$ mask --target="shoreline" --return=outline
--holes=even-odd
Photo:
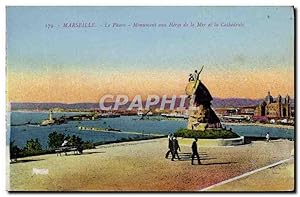
[[[259,123],[249,123],[243,122],[239,123],[233,122],[224,122],[221,124],[228,125],[247,126],[258,126],[272,128],[292,129],[294,130],[295,128],[295,126],[287,125],[275,124],[265,123],[267,124]],[[160,119],[154,119],[156,118],[150,119],[152,118],[147,119],[143,119],[145,120],[154,121],[167,121],[165,120],[174,121],[187,121],[187,119],[183,118],[174,118],[162,117],[162,115]],[[44,110],[39,111],[25,110],[16,110],[12,111],[7,111],[7,113],[17,112],[22,113],[47,113],[50,111]],[[88,111],[55,111],[52,113],[91,113]],[[123,117],[132,116],[139,116],[137,115],[122,115]],[[158,116],[160,116],[159,114]]]
[[[294,130],[295,128],[294,126],[286,125],[270,124],[254,123],[235,123],[223,122],[225,123],[221,123],[223,124],[227,126],[227,125],[242,126],[258,126],[263,127],[274,128],[289,129]]]

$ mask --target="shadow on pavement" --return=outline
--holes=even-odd
[[[46,160],[44,159],[25,159],[23,160],[19,160],[12,162],[9,163],[11,164],[24,163],[38,161]]]
[[[202,163],[201,165],[220,165],[229,164],[238,163],[236,162],[216,162],[214,163],[203,163],[205,164]],[[200,158],[200,160],[201,160],[201,159]]]
[[[191,153],[179,153],[180,160],[177,159],[177,156],[175,156],[175,160],[178,161],[191,161]],[[201,161],[208,160],[213,160],[218,158],[209,157],[207,154],[208,153],[202,152],[199,153],[200,159]],[[171,159],[171,153],[169,157],[168,159]]]
[[[199,153],[200,159],[200,160],[202,163],[201,165],[223,165],[236,163],[238,162],[217,162],[207,163],[203,163],[204,160],[205,161],[214,160],[218,159],[214,157],[209,157],[206,152],[201,152]],[[179,153],[180,160],[177,159],[177,157],[175,157],[175,161],[191,161],[191,153]],[[197,161],[195,158],[195,162]]]
[[[95,154],[102,154],[107,152],[82,152],[84,153],[80,155],[84,155]]]

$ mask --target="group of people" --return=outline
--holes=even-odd
[[[179,151],[181,151],[177,138],[173,134],[169,134],[168,137],[168,150],[165,156],[166,160],[168,158],[171,153],[172,158],[171,159],[173,162],[175,158],[176,155],[178,160],[180,160],[180,158],[178,152]],[[191,161],[192,165],[194,165],[194,157],[196,157],[199,165],[201,164],[200,159],[200,157],[198,151],[197,143],[198,139],[196,137],[193,142],[191,147],[192,151],[192,155],[191,156],[192,160]]]
[[[169,134],[168,137],[168,150],[166,154],[165,158],[168,158],[171,152],[172,159],[170,160],[174,161],[176,155],[177,157],[177,159],[180,160],[180,158],[178,154],[178,150],[181,151],[180,148],[177,138],[172,134]]]
[[[179,161],[180,159],[178,152],[179,151],[181,151],[177,138],[173,134],[169,134],[168,137],[168,150],[165,156],[166,160],[168,158],[171,153],[172,158],[171,159],[173,162],[176,156]],[[196,157],[199,165],[201,164],[200,157],[198,151],[197,143],[198,139],[196,138],[195,137],[191,147],[192,151],[191,158],[191,162],[193,166],[194,164],[194,158]],[[267,132],[266,137],[266,141],[269,142],[270,142],[270,136],[269,132]]]

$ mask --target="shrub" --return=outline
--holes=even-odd
[[[24,149],[25,154],[27,155],[36,154],[42,151],[42,146],[39,141],[37,137],[34,141],[33,139],[27,140],[26,147]]]
[[[235,138],[240,136],[230,130],[218,129],[208,129],[204,131],[198,131],[186,129],[179,129],[179,130],[175,132],[174,136],[179,137],[190,138],[194,138],[196,137],[200,139],[209,139],[226,138]]]
[[[84,142],[83,145],[83,149],[91,149],[95,148],[95,147],[94,143],[87,141],[88,142]]]

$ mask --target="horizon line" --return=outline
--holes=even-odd
[[[42,104],[48,103],[55,104],[91,104],[100,103],[98,102],[81,101],[75,102],[61,102],[49,101],[45,102],[33,101],[9,101],[11,102],[7,102],[7,104],[18,103],[39,104],[37,103]],[[256,100],[263,100],[266,98],[255,98],[237,97],[226,97],[228,98],[220,97],[213,97],[213,98],[212,102],[215,99],[224,99],[222,100],[229,99],[239,99]],[[114,103],[117,101],[110,101],[108,102],[104,102],[107,103]],[[294,96],[291,96],[289,95],[291,99],[295,100],[294,99]],[[143,102],[147,100],[145,99],[141,101]],[[133,101],[131,100],[127,101],[129,102]],[[170,98],[172,97],[168,97],[166,98]],[[180,97],[176,97],[176,99],[178,98]],[[278,97],[273,97],[276,98]],[[286,97],[281,97],[284,98]]]

